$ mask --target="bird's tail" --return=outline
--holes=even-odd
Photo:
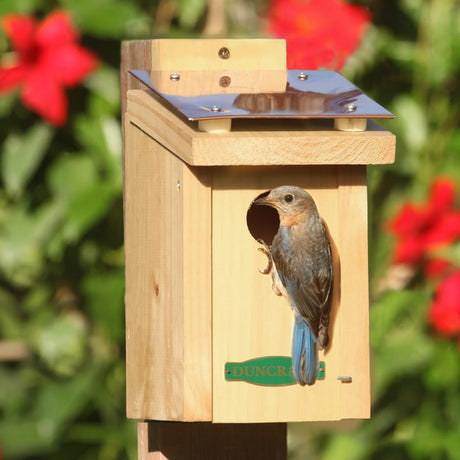
[[[292,365],[295,378],[300,385],[311,385],[315,383],[317,375],[317,350],[316,344],[317,340],[311,330],[301,316],[295,310],[295,318],[292,342]]]

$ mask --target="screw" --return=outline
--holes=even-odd
[[[222,59],[229,59],[230,55],[230,51],[228,48],[224,47],[222,47],[218,52],[218,56]]]
[[[357,107],[356,108],[355,104],[351,103],[346,106],[346,110],[349,112],[353,112],[356,111]]]
[[[177,188],[180,189],[181,189],[181,182],[179,179],[177,182]]]
[[[303,71],[298,74],[298,79],[301,80],[306,80],[308,79],[308,75],[307,74],[306,75]]]
[[[214,112],[221,112],[222,110],[221,108],[215,105],[213,107],[212,105],[211,111]]]
[[[219,85],[224,88],[229,86],[231,83],[231,78],[228,76],[222,76],[219,80]]]
[[[171,75],[170,73],[170,80],[173,81],[179,81],[180,79],[180,74],[176,73],[172,73]]]
[[[339,380],[343,382],[350,382],[352,381],[352,377],[350,376],[339,376],[338,375],[337,380]]]

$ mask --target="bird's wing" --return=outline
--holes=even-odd
[[[330,305],[330,294],[332,283],[332,270],[327,263],[326,268],[318,270],[318,267],[314,267],[312,261],[309,261],[307,255],[302,253],[297,247],[295,251],[286,251],[286,245],[281,243],[275,236],[272,248],[272,254],[279,276],[289,295],[291,302],[316,336],[318,335],[320,321],[322,316],[329,313]],[[329,249],[329,257],[325,257],[330,260],[330,247]]]

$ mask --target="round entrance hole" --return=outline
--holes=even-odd
[[[255,204],[255,201],[260,198],[267,196],[270,192],[270,190],[259,194],[252,202],[247,212],[246,220],[248,229],[253,238],[258,241],[263,241],[267,246],[271,246],[274,237],[278,231],[280,223],[278,213],[275,209],[269,206]]]

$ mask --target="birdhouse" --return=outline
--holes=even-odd
[[[396,138],[372,120],[393,116],[338,73],[327,71],[287,70],[284,40],[212,40],[158,40],[124,43],[122,81],[124,104],[124,181],[126,293],[127,413],[133,419],[172,421],[202,421],[226,423],[314,421],[370,417],[370,371],[369,366],[367,200],[366,165],[393,163]],[[314,385],[300,386],[293,377],[291,359],[293,312],[288,299],[274,294],[268,270],[270,245],[280,226],[278,215],[271,207],[254,205],[254,200],[281,185],[301,187],[311,195],[327,227],[331,243],[334,280],[332,289],[328,347],[318,352],[318,375]]]

